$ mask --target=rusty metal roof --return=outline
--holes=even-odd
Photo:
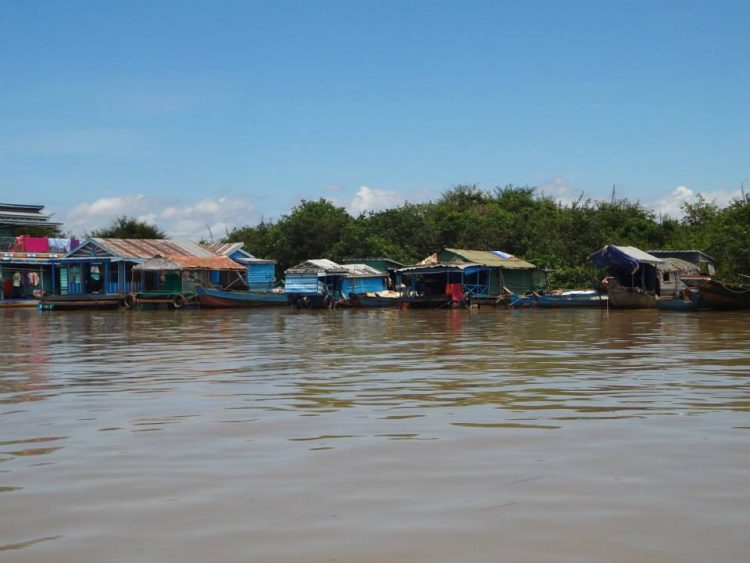
[[[185,240],[139,239],[97,238],[92,238],[94,242],[106,250],[119,257],[137,259],[146,259],[158,256],[202,256],[206,257],[215,256],[211,251],[192,241]]]
[[[241,242],[234,242],[232,243],[216,243],[204,244],[203,246],[215,254],[228,256],[238,250],[242,250],[245,244]],[[245,250],[244,253],[250,255]]]
[[[197,257],[178,255],[171,256],[159,256],[149,259],[142,263],[135,266],[134,270],[158,271],[167,270],[230,270],[241,271],[245,269],[243,266],[224,256],[219,256]]]

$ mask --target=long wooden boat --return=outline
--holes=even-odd
[[[36,298],[11,298],[9,299],[0,299],[0,308],[26,308],[37,307],[40,301]]]
[[[201,307],[218,308],[244,308],[287,305],[288,301],[287,295],[283,292],[263,291],[230,291],[198,287],[196,290],[198,296],[198,300]]]
[[[589,307],[595,308],[606,307],[608,296],[594,290],[567,290],[565,291],[544,294],[532,293],[520,296],[513,294],[510,298],[510,303],[511,307],[570,308]]]
[[[586,307],[601,308],[606,306],[608,300],[608,296],[595,290],[570,290],[559,293],[545,294],[539,295],[538,300],[538,306],[548,308]]]
[[[385,292],[351,293],[349,294],[352,307],[371,308],[379,308],[398,307],[401,301],[399,292],[387,291]]]
[[[718,309],[730,310],[731,309],[750,309],[750,286],[729,284],[721,281],[703,277],[697,277],[693,278],[683,278],[683,281],[692,288],[697,289],[701,308]]]

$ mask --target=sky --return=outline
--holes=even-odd
[[[723,206],[739,193],[743,182],[750,188],[750,2],[678,1],[615,2],[390,1],[93,1],[5,0],[0,3],[0,202],[42,204],[78,236],[125,214],[154,222],[171,235],[219,239],[231,228],[281,217],[303,199],[327,198],[355,213],[434,199],[457,184],[477,184],[487,189],[508,184],[533,186],[562,201],[616,195],[638,201],[660,213],[679,215],[681,201],[691,201],[700,193]]]

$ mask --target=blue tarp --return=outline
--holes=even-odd
[[[648,264],[655,266],[662,261],[634,247],[620,247],[613,245],[607,245],[590,256],[595,266],[602,268],[614,267],[625,270],[632,274],[638,269],[641,263]]]
[[[638,260],[614,246],[609,245],[592,254],[591,258],[595,266],[602,268],[612,267],[621,268],[631,273],[635,272],[639,268],[639,264]]]

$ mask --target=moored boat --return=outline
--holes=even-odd
[[[538,293],[534,292],[526,295],[520,296],[514,294],[510,298],[510,305],[517,308],[530,307],[552,308],[605,307],[607,303],[608,296],[595,290],[564,290],[550,293]]]
[[[373,308],[378,308],[397,307],[401,301],[399,292],[387,290],[386,291],[354,293],[349,294],[352,307]]]
[[[37,307],[39,303],[39,299],[34,298],[30,298],[16,299],[11,298],[9,299],[0,299],[0,308],[16,308]]]
[[[729,310],[734,309],[750,309],[750,285],[730,284],[704,276],[689,277],[682,280],[690,287],[696,290],[699,294],[700,308],[719,309]]]
[[[687,312],[692,311],[698,311],[700,304],[700,297],[697,291],[686,287],[686,289],[672,296],[667,297],[663,296],[656,300],[656,305],[657,309],[663,310]]]
[[[616,309],[629,309],[652,308],[656,308],[656,295],[652,292],[639,287],[615,287],[609,286],[607,293],[609,306]]]
[[[284,291],[268,291],[222,290],[210,288],[197,287],[196,292],[198,296],[198,301],[201,307],[216,308],[243,308],[273,306],[283,306],[288,304],[288,298]]]
[[[602,283],[607,287],[608,305],[613,308],[624,308],[628,309],[645,308],[655,308],[657,297],[660,291],[660,277],[659,268],[665,264],[662,260],[631,246],[625,246],[607,245],[590,256],[595,266],[606,271],[606,276]]]

